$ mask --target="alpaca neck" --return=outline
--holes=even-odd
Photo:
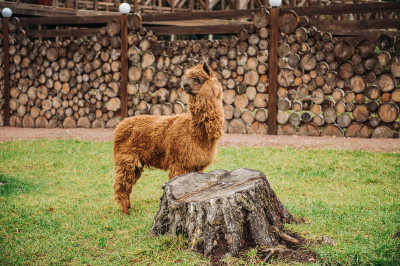
[[[212,140],[218,139],[222,136],[223,132],[222,128],[223,122],[223,113],[222,100],[217,98],[211,98],[202,97],[190,96],[188,105],[189,111],[192,117],[192,124],[194,129],[194,133],[198,135],[203,140],[207,139]]]

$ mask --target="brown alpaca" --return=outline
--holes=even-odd
[[[216,155],[217,142],[223,135],[222,125],[223,123],[222,88],[215,75],[206,64],[200,64],[188,70],[185,75],[183,89],[189,94],[188,107],[188,113],[171,116],[155,116],[145,115],[128,118],[121,122],[115,131],[113,148],[115,168],[114,191],[114,198],[121,207],[124,214],[129,214],[131,192],[134,185],[140,177],[145,166],[169,170],[169,179],[191,172],[202,171],[211,164]]]

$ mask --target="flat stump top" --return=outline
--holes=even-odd
[[[257,171],[241,168],[242,169],[237,169],[230,172],[223,170],[215,170],[206,174],[192,173],[177,177],[166,183],[166,186],[170,187],[170,192],[177,202],[202,202],[209,201],[214,198],[223,198],[231,196],[238,192],[247,190],[252,187],[253,187],[259,182],[261,182],[262,177],[262,173]]]

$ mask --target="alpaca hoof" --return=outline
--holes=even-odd
[[[121,204],[121,207],[123,214],[128,215],[130,214],[129,210],[130,208],[130,204]]]
[[[129,215],[129,209],[131,208],[131,204],[128,196],[124,194],[116,194],[115,196],[115,200],[120,206],[124,214]]]

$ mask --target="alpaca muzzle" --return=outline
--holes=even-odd
[[[188,84],[184,84],[183,87],[184,91],[189,94],[193,94],[192,87]]]

